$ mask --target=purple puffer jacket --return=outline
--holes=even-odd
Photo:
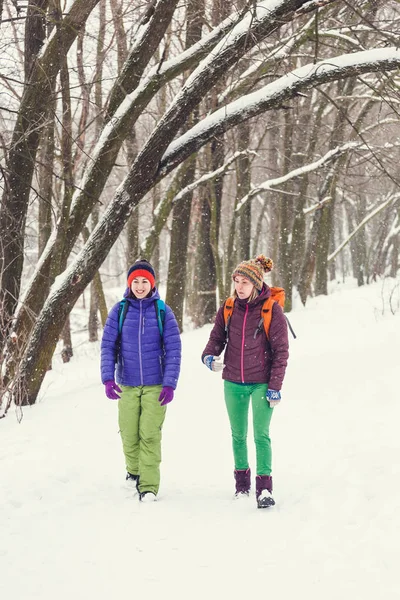
[[[288,337],[287,324],[281,307],[276,302],[273,306],[268,342],[262,325],[261,331],[254,337],[261,318],[261,309],[264,302],[271,294],[269,287],[265,283],[262,291],[256,299],[250,302],[236,298],[229,326],[229,337],[224,356],[224,368],[222,376],[225,380],[241,383],[268,383],[269,389],[280,390],[282,386],[288,359]],[[217,313],[215,323],[208,342],[203,352],[202,357],[208,354],[219,356],[225,347],[226,337],[223,310],[223,305]]]
[[[176,388],[180,371],[181,357],[181,342],[178,324],[170,307],[166,305],[166,310],[163,333],[165,356],[163,352],[160,333],[157,320],[155,300],[159,298],[159,293],[155,288],[151,297],[140,300],[128,296],[129,289],[124,294],[129,304],[121,334],[121,350],[115,377],[115,368],[118,331],[118,319],[119,303],[113,306],[109,314],[104,328],[101,346],[101,373],[102,383],[115,378],[119,384],[133,387],[143,385],[160,385]]]

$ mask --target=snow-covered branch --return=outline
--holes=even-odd
[[[294,48],[298,47],[304,39],[308,39],[310,29],[314,23],[314,17],[312,17],[301,29],[297,31],[286,40],[280,42],[278,47],[274,46],[263,59],[261,63],[255,62],[248,67],[240,76],[239,79],[227,87],[221,94],[218,99],[218,104],[221,105],[225,102],[232,100],[240,94],[248,91],[249,87],[271,70],[271,65],[288,57]]]
[[[332,196],[328,195],[315,204],[314,204],[306,209],[303,209],[303,214],[305,215],[320,209],[325,205],[332,201]]]
[[[256,194],[274,189],[290,180],[319,169],[329,163],[336,160],[350,150],[357,148],[361,148],[362,144],[358,142],[350,142],[340,146],[339,146],[331,150],[318,160],[293,170],[283,176],[267,180],[256,187],[240,200],[236,208],[236,212],[240,211],[244,204]]]
[[[388,47],[347,54],[300,67],[258,90],[223,107],[204,119],[169,145],[162,159],[159,172],[163,174],[171,170],[191,154],[198,150],[214,136],[219,136],[236,125],[257,115],[280,106],[287,100],[295,98],[300,92],[316,86],[336,80],[357,76],[364,73],[394,70],[400,66],[400,49],[395,47]]]
[[[172,204],[178,201],[186,195],[198,187],[216,178],[227,170],[230,165],[241,156],[251,154],[256,155],[256,152],[248,150],[244,151],[238,151],[227,160],[222,166],[215,170],[211,172],[205,174],[195,181],[187,186],[178,193],[172,200]]]
[[[400,193],[392,195],[369,214],[363,220],[351,233],[339,246],[332,254],[328,256],[328,263],[335,258],[357,233],[361,229],[373,218],[388,206],[396,201],[400,199]]]
[[[296,14],[299,15],[307,14],[308,13],[316,10],[316,9],[324,7],[336,1],[334,0],[310,0],[310,1],[303,4],[303,6],[298,9],[297,8]]]

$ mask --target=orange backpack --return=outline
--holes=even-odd
[[[268,341],[269,339],[269,332],[272,316],[272,311],[273,305],[277,302],[283,309],[285,301],[285,289],[278,287],[270,287],[271,293],[269,298],[265,300],[261,309],[261,316],[260,321],[254,335],[254,338],[261,330],[263,325]],[[224,317],[226,337],[228,341],[228,329],[234,306],[235,297],[229,297],[224,304]],[[295,338],[294,333],[290,327],[291,330]]]

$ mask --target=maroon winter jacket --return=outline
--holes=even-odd
[[[266,337],[263,324],[255,338],[255,333],[260,322],[262,305],[272,292],[265,283],[259,296],[250,302],[236,298],[229,326],[228,338],[224,358],[223,379],[240,383],[268,383],[269,389],[280,390],[284,378],[288,357],[288,337],[287,324],[281,307],[276,302],[273,306],[269,335],[269,344]],[[223,305],[217,313],[215,323],[202,356],[209,355],[220,356],[226,344],[226,336],[223,309]]]

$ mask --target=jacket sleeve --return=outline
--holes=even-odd
[[[280,390],[284,379],[289,354],[288,333],[287,323],[282,309],[278,303],[274,303],[273,310],[269,333],[269,340],[272,353],[272,364],[269,383],[268,384],[269,388],[275,390]]]
[[[226,342],[226,338],[225,325],[223,313],[223,306],[218,310],[215,321],[214,326],[210,334],[209,340],[202,354],[202,361],[205,355],[209,355],[220,356],[225,347]]]
[[[165,352],[163,382],[163,386],[169,386],[176,389],[180,372],[181,360],[181,340],[179,327],[172,309],[166,305],[166,310],[163,334],[163,340]]]
[[[106,381],[115,379],[115,369],[117,345],[118,333],[118,319],[119,303],[117,303],[110,311],[105,324],[101,344],[101,375],[102,383],[105,383]]]

